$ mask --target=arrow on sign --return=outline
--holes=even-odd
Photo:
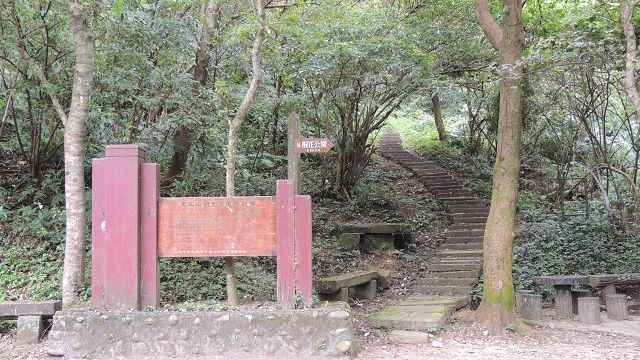
[[[294,149],[296,153],[325,153],[329,151],[333,147],[333,143],[327,138],[302,138],[295,140],[295,149]]]

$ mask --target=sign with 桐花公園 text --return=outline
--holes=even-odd
[[[333,147],[333,143],[329,139],[325,138],[303,138],[295,140],[295,147],[294,149],[296,153],[324,153],[329,151]]]

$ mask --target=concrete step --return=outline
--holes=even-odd
[[[483,243],[483,239],[482,235],[477,237],[463,237],[451,238],[447,238],[445,244],[481,244]]]
[[[474,206],[483,205],[483,203],[476,199],[469,200],[467,199],[465,200],[441,200],[447,208],[451,205],[462,206],[467,206],[465,205]]]
[[[426,294],[452,295],[463,295],[471,293],[471,286],[446,286],[430,285],[428,286],[414,286],[413,291],[417,293]]]
[[[478,277],[460,278],[448,278],[436,277],[437,273],[433,273],[429,275],[435,275],[430,277],[429,276],[418,279],[415,284],[417,286],[426,286],[430,285],[449,286],[465,286],[474,285],[478,281]]]
[[[454,223],[466,224],[471,223],[481,224],[485,224],[487,220],[486,216],[473,217],[457,216],[453,216],[453,219]]]
[[[466,271],[479,272],[483,265],[475,264],[442,264],[434,263],[432,264],[427,264],[427,270],[431,272],[453,272]]]
[[[469,196],[439,196],[438,199],[442,201],[477,201],[477,199],[473,197]]]
[[[431,186],[429,188],[430,190],[436,192],[434,191],[449,190],[453,190],[462,188],[462,186],[458,184],[453,184],[455,185],[449,185],[435,186],[437,185]]]
[[[449,214],[454,216],[459,215],[481,215],[488,216],[489,212],[489,209],[485,208],[477,208],[473,209],[473,208],[469,209],[457,208],[453,212],[450,208],[449,210]]]
[[[474,241],[476,242],[454,243],[450,243],[446,242],[442,244],[441,244],[439,248],[445,250],[445,249],[450,250],[482,250],[483,248],[482,241]]]
[[[477,271],[447,271],[443,272],[432,272],[428,274],[438,278],[448,278],[452,279],[459,278],[476,278],[476,280],[479,276],[479,272]]]
[[[454,213],[462,211],[476,211],[474,210],[483,211],[489,211],[488,207],[482,204],[478,205],[472,205],[467,204],[463,205],[451,205],[447,206],[447,211],[451,212],[449,213]]]
[[[451,182],[456,181],[450,175],[444,172],[435,170],[433,171],[427,171],[421,170],[423,171],[414,171],[419,178],[426,182],[433,183],[443,181],[447,181]]]
[[[450,230],[448,231],[447,231],[446,235],[448,239],[452,238],[469,237],[483,237],[484,235],[484,230]]]
[[[480,231],[484,232],[485,224],[477,224],[472,223],[468,224],[453,224],[449,226],[448,231]]]
[[[443,190],[435,192],[435,193],[438,198],[447,197],[455,197],[453,196],[462,197],[469,197],[473,196],[473,192],[472,194],[469,190],[461,189],[452,189],[450,190]]]
[[[438,257],[443,258],[481,258],[482,256],[482,250],[478,251],[478,250],[445,250],[443,251],[439,251],[437,254]]]

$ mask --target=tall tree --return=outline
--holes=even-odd
[[[211,32],[212,28],[216,28],[219,20],[220,12],[218,1],[207,1],[202,6],[202,16],[203,20],[201,34],[195,57],[195,62],[193,70],[193,76],[195,81],[192,92],[197,97],[201,88],[207,85],[208,77],[208,66],[210,58],[209,53],[212,40]],[[187,125],[181,125],[173,137],[175,149],[166,178],[167,183],[172,181],[184,171],[190,152],[193,134],[192,128]]]
[[[78,3],[72,2],[69,6],[69,23],[74,40],[75,54],[75,73],[69,114],[65,126],[64,138],[65,170],[66,229],[66,237],[63,282],[63,302],[68,303],[77,301],[79,287],[83,284],[86,249],[86,217],[84,167],[86,128],[86,119],[89,112],[90,97],[93,84],[94,62],[94,52],[95,46],[89,23],[89,18]]]
[[[445,128],[442,116],[442,110],[441,103],[438,93],[434,93],[431,98],[433,108],[434,118],[435,124],[437,129],[438,135],[440,141],[448,141],[448,135]]]
[[[239,130],[242,123],[246,118],[251,107],[255,99],[262,79],[261,58],[261,50],[265,39],[266,25],[265,10],[261,0],[253,0],[252,3],[254,10],[258,16],[258,29],[253,44],[251,55],[252,70],[253,74],[249,86],[241,103],[232,120],[229,121],[226,175],[226,195],[229,197],[235,196],[235,174],[237,158],[237,139]],[[234,263],[233,257],[225,257],[227,276],[227,285],[228,303],[231,305],[239,305],[239,300],[237,289],[237,280],[235,276]]]
[[[523,97],[522,86],[524,73],[523,68],[522,53],[524,49],[525,39],[522,17],[523,0],[503,0],[504,14],[503,28],[493,19],[487,0],[475,0],[478,21],[486,36],[499,55],[500,64],[498,137],[495,163],[493,171],[493,185],[490,211],[485,229],[483,250],[484,258],[484,285],[483,298],[477,313],[477,319],[494,331],[504,329],[506,325],[519,323],[514,314],[514,289],[512,275],[512,263],[515,228],[515,217],[519,175],[521,162],[520,155],[523,109],[522,105]]]

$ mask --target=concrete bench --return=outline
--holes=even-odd
[[[344,250],[358,250],[368,253],[379,251],[385,251],[406,248],[410,242],[414,240],[411,224],[403,223],[372,223],[370,224],[338,224],[336,228],[338,235],[339,247]]]
[[[640,273],[630,273],[628,274],[597,274],[588,276],[588,282],[591,287],[598,289],[600,289],[601,298],[601,302],[605,304],[607,295],[616,294],[616,285],[640,285]]]
[[[44,324],[45,318],[51,318],[57,311],[61,310],[62,302],[58,301],[27,301],[5,302],[0,302],[0,319],[17,319],[17,342],[21,344],[31,344],[38,343],[45,329]]]
[[[374,298],[377,292],[378,287],[385,288],[389,288],[391,275],[389,270],[377,269],[368,271],[348,273],[320,279],[314,281],[314,287],[322,300],[347,302],[350,294],[360,298],[370,299]]]
[[[537,285],[553,285],[555,294],[555,308],[557,317],[563,319],[572,319],[574,312],[574,301],[572,296],[571,287],[576,284],[583,285],[588,283],[588,276],[576,275],[557,275],[553,276],[540,276],[535,278],[534,280]]]

